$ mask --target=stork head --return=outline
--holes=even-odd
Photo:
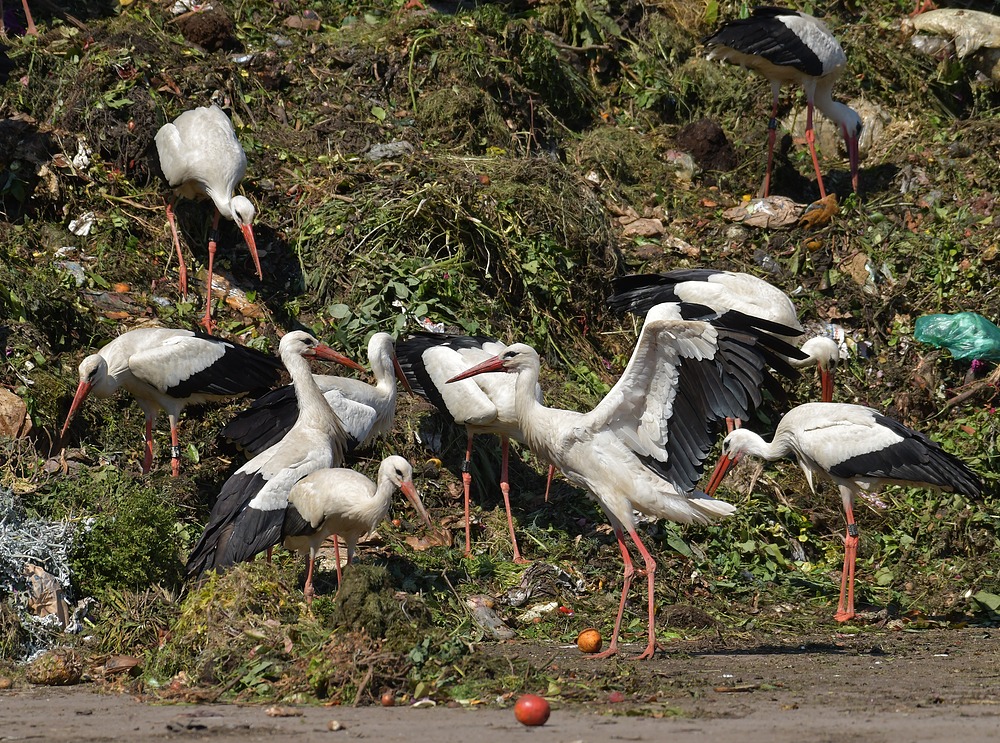
[[[301,356],[307,358],[317,358],[335,362],[356,370],[363,370],[362,366],[324,344],[305,331],[292,331],[283,336],[279,345],[279,354],[284,362],[288,356]]]
[[[84,359],[79,366],[79,383],[61,432],[59,436],[64,436],[73,417],[84,401],[95,388],[100,388],[108,377],[108,368],[107,361],[99,354],[92,354]],[[99,391],[97,396],[102,396]]]
[[[523,343],[518,343],[510,346],[500,354],[484,361],[451,378],[447,382],[456,382],[479,374],[491,372],[500,372],[517,373],[525,369],[533,367],[537,369],[540,365],[539,356],[533,348]]]
[[[827,336],[817,336],[808,340],[802,345],[801,349],[817,366],[821,384],[821,401],[826,402],[831,402],[833,397],[835,369],[840,360],[840,348],[835,340]]]
[[[386,478],[398,488],[408,500],[428,527],[432,527],[432,523],[429,515],[422,503],[420,496],[412,480],[413,471],[411,465],[405,458],[393,455],[386,458],[382,463],[379,470],[379,478]]]
[[[262,271],[255,241],[252,224],[256,214],[256,210],[253,204],[245,197],[236,194],[229,202],[233,220],[240,228],[253,258],[258,277],[262,279]]]
[[[715,492],[732,466],[747,452],[756,436],[746,429],[738,428],[727,435],[722,444],[722,453],[705,489],[705,493],[713,497]]]

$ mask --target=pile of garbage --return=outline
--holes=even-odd
[[[71,593],[70,555],[75,534],[87,528],[87,522],[49,521],[29,516],[20,499],[10,490],[0,488],[0,598],[13,608],[20,622],[24,638],[19,659],[29,659],[55,644],[64,632],[80,632],[89,601],[73,606]]]

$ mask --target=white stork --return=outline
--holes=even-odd
[[[847,59],[842,47],[823,22],[806,13],[773,7],[759,7],[754,9],[750,17],[726,22],[713,34],[703,40],[709,59],[720,59],[752,69],[767,78],[771,84],[773,100],[772,117],[769,123],[767,170],[763,190],[765,197],[769,192],[780,89],[783,83],[790,82],[800,85],[806,94],[807,104],[806,138],[816,171],[821,198],[826,198],[826,193],[814,144],[813,117],[814,106],[839,127],[847,147],[853,188],[857,192],[859,162],[858,143],[863,121],[854,110],[832,98],[832,88],[846,68]]]
[[[700,268],[696,269],[680,269],[658,274],[635,274],[613,278],[614,293],[607,301],[612,310],[618,313],[629,311],[642,316],[654,305],[664,302],[682,302],[704,305],[719,313],[734,310],[749,316],[776,323],[792,330],[788,335],[777,335],[789,342],[804,332],[791,299],[783,292],[768,282],[749,274]],[[816,336],[806,341],[801,347],[801,354],[788,356],[786,360],[794,367],[816,366],[820,377],[821,401],[832,402],[835,369],[840,360],[840,351],[837,342],[826,336]]]
[[[208,332],[212,332],[211,314],[213,269],[220,217],[235,221],[242,232],[251,253],[259,279],[262,273],[252,227],[257,210],[247,198],[233,193],[246,173],[247,160],[229,117],[217,105],[186,110],[172,122],[161,127],[155,137],[161,170],[177,196],[193,199],[210,198],[216,208],[208,243],[209,254],[206,315],[202,321]],[[187,293],[187,274],[180,246],[172,205],[168,201],[167,214],[178,258],[181,293]]]
[[[280,355],[293,381],[300,410],[296,424],[279,443],[253,458],[241,467],[224,483],[203,533],[188,559],[187,572],[191,578],[213,568],[226,567],[251,558],[280,541],[289,492],[294,484],[313,471],[342,465],[345,436],[342,426],[313,379],[307,358],[316,358],[335,362],[361,370],[361,366],[323,344],[305,331],[292,331],[282,338],[279,347]]]
[[[462,470],[467,555],[471,553],[470,516],[471,465],[473,438],[477,434],[497,434],[501,439],[502,457],[500,486],[504,501],[515,563],[528,562],[521,555],[517,544],[510,505],[508,467],[510,437],[523,443],[524,439],[514,411],[514,381],[506,376],[484,377],[457,384],[446,384],[451,377],[503,352],[506,347],[503,343],[484,336],[461,336],[433,333],[419,333],[396,343],[396,357],[408,388],[414,393],[426,399],[440,411],[449,415],[456,424],[465,427],[467,432],[467,448]],[[540,403],[542,392],[537,384],[533,394]]]
[[[149,472],[152,462],[152,426],[160,410],[166,411],[170,422],[173,475],[179,475],[180,457],[177,428],[180,414],[187,405],[207,402],[267,389],[278,382],[280,362],[272,356],[216,337],[182,329],[144,328],[126,332],[81,362],[79,369],[79,384],[61,432],[64,437],[73,417],[89,394],[106,399],[122,387],[133,396],[145,413],[145,454],[142,473]]]
[[[377,484],[361,473],[345,468],[329,468],[316,471],[297,482],[289,492],[282,530],[283,546],[309,556],[304,592],[308,602],[314,597],[313,576],[316,553],[326,538],[333,533],[343,538],[347,547],[347,563],[351,564],[358,540],[364,535],[373,531],[388,513],[391,497],[395,489],[401,490],[427,526],[431,528],[431,521],[412,479],[412,466],[404,457],[390,455],[381,462],[377,476]],[[339,543],[335,541],[336,572],[339,586],[342,578],[340,563]]]
[[[957,492],[972,498],[981,495],[982,483],[966,464],[926,436],[868,407],[848,404],[808,403],[792,409],[781,420],[770,443],[747,429],[735,430],[726,437],[722,446],[722,455],[710,479],[706,492],[713,495],[730,467],[745,454],[771,460],[793,455],[805,475],[811,489],[815,492],[815,476],[823,476],[839,487],[847,524],[840,596],[835,619],[842,623],[854,617],[854,578],[858,531],[853,514],[854,495],[875,489],[885,482]]]
[[[368,359],[377,384],[371,385],[353,378],[328,375],[312,375],[327,402],[337,415],[347,435],[346,453],[350,453],[365,446],[375,438],[390,430],[395,416],[397,389],[394,367],[395,359],[392,337],[388,333],[379,332],[372,335],[368,344]],[[299,413],[293,385],[287,385],[259,397],[245,410],[236,415],[220,432],[221,437],[230,441],[252,457],[277,443],[292,427]]]
[[[639,658],[652,658],[656,648],[654,621],[654,586],[655,562],[636,532],[634,511],[680,522],[706,522],[732,514],[735,507],[694,490],[704,461],[713,445],[713,430],[726,416],[745,417],[750,406],[759,402],[759,388],[767,372],[769,352],[761,344],[772,343],[775,339],[754,333],[753,327],[729,328],[702,321],[684,321],[682,306],[662,303],[649,311],[628,365],[616,385],[591,412],[582,413],[543,406],[535,394],[541,365],[537,352],[528,345],[516,344],[454,378],[452,382],[498,370],[515,374],[515,415],[527,447],[559,468],[570,482],[587,490],[598,501],[613,526],[624,563],[624,585],[610,645],[598,658],[615,654],[626,599],[635,571],[624,537],[627,531],[644,561],[648,584],[648,645]]]

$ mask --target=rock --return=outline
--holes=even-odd
[[[20,438],[26,435],[31,431],[32,423],[25,404],[18,396],[6,389],[0,387],[0,436],[7,436],[13,438]]]

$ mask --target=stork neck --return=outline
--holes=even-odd
[[[313,376],[308,361],[302,356],[296,353],[285,354],[282,359],[291,377],[299,408],[299,417],[296,425],[311,425],[322,428],[334,414],[325,399]]]
[[[376,380],[376,388],[387,394],[396,389],[396,379],[392,362],[393,348],[389,345],[379,344],[369,356],[369,361],[373,375]]]
[[[832,94],[832,88],[835,81],[833,77],[821,79],[816,86],[814,103],[821,113],[841,128],[853,117],[853,109],[846,105],[833,99]]]

